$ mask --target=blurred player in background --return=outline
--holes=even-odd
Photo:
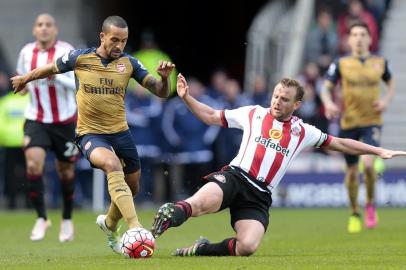
[[[74,163],[78,155],[78,148],[74,145],[75,123],[77,116],[77,110],[75,96],[75,84],[73,71],[65,74],[52,76],[27,84],[24,91],[30,91],[31,101],[25,112],[26,121],[24,127],[24,146],[26,162],[29,197],[38,216],[31,233],[30,239],[34,241],[43,239],[46,231],[50,224],[47,216],[44,199],[44,187],[43,176],[44,166],[47,150],[52,150],[56,156],[56,168],[61,184],[63,203],[63,210],[59,238],[61,242],[73,240],[74,232],[72,218],[75,170]],[[17,65],[17,74],[24,74],[39,67],[45,66],[74,48],[66,42],[57,40],[58,29],[54,18],[48,14],[41,14],[36,18],[33,28],[33,34],[36,41],[25,45],[20,52]]]
[[[337,138],[326,134],[313,126],[306,124],[300,119],[292,115],[300,106],[304,93],[303,88],[298,81],[287,78],[283,79],[275,86],[269,108],[258,106],[246,106],[231,110],[216,110],[194,99],[189,93],[189,88],[184,77],[179,73],[177,85],[178,94],[189,108],[200,120],[209,125],[216,125],[231,128],[238,128],[243,130],[243,137],[238,154],[231,162],[220,171],[210,174],[203,179],[209,181],[189,199],[175,203],[166,203],[159,208],[152,227],[152,233],[157,237],[170,227],[179,226],[189,218],[220,211],[226,208],[230,208],[231,224],[236,233],[236,237],[228,238],[219,243],[210,243],[206,238],[201,238],[191,247],[177,249],[173,255],[180,256],[249,256],[256,251],[266,231],[269,221],[269,211],[272,201],[272,192],[281,180],[292,161],[304,148],[314,146],[355,155],[366,154],[378,155],[385,159],[400,155],[406,156],[405,151],[393,151],[373,146],[350,139]]]
[[[381,132],[383,121],[382,114],[388,106],[395,92],[394,81],[387,61],[383,57],[370,54],[369,47],[371,43],[371,36],[367,25],[363,22],[356,22],[350,27],[348,40],[351,50],[351,55],[341,57],[331,64],[327,72],[324,86],[321,96],[325,108],[326,118],[331,119],[338,118],[341,109],[333,101],[331,93],[337,83],[341,81],[343,104],[340,123],[340,137],[358,140],[376,146],[380,146]],[[348,232],[353,233],[361,232],[362,224],[358,202],[359,173],[358,168],[359,156],[346,154],[345,158],[347,165],[345,180],[348,191],[351,209],[352,212],[348,224]],[[377,179],[377,174],[374,167],[375,156],[367,155],[362,157],[364,168],[364,178],[366,190],[365,225],[369,228],[373,228],[379,223],[374,202],[375,194],[375,183]],[[386,93],[381,98],[381,80],[387,84]]]
[[[141,227],[135,209],[133,198],[138,192],[141,169],[138,154],[126,120],[124,98],[128,82],[131,77],[154,94],[160,97],[165,97],[169,96],[170,84],[169,77],[175,65],[164,61],[158,65],[157,71],[162,80],[157,80],[151,75],[147,71],[137,59],[123,52],[128,39],[128,27],[126,21],[118,16],[110,16],[104,20],[100,37],[101,43],[99,47],[71,51],[50,64],[34,70],[24,75],[11,78],[15,93],[21,91],[28,82],[56,74],[74,70],[78,86],[76,97],[78,106],[77,137],[76,141],[85,156],[93,166],[104,171],[107,176],[109,193],[111,197],[111,203],[107,215],[99,215],[96,222],[107,235],[109,246],[117,253],[121,253],[120,238],[117,229],[118,222],[123,216],[129,228]]]

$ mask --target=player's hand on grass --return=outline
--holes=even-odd
[[[180,72],[177,77],[177,92],[179,97],[184,98],[187,96],[189,91],[189,87],[186,80],[182,74]]]
[[[175,67],[176,66],[172,63],[168,61],[160,61],[160,62],[157,68],[157,72],[163,79],[167,79],[172,71]]]
[[[12,85],[14,94],[19,92],[25,89],[25,85],[26,85],[25,81],[25,77],[23,76],[15,76],[11,78]]]

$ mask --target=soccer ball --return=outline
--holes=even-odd
[[[154,252],[155,246],[155,239],[150,231],[143,228],[133,228],[126,231],[123,235],[121,239],[121,250],[125,257],[130,258],[138,259],[139,258],[148,258],[152,256]]]

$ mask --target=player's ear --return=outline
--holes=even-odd
[[[104,32],[100,32],[99,36],[102,43],[103,41],[104,43],[105,33]]]
[[[295,111],[300,108],[302,102],[300,101],[295,101],[294,106],[294,111]]]

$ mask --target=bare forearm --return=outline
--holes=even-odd
[[[149,76],[149,77],[146,82],[144,87],[145,87],[149,90],[154,94],[159,97],[164,98],[168,97],[170,92],[170,82],[169,78],[165,79],[158,80],[153,77],[154,76]]]
[[[24,76],[24,83],[26,83],[30,82],[34,80],[41,79],[48,77],[57,73],[58,73],[54,64],[55,63],[50,63],[46,65],[35,69],[31,71]]]
[[[218,111],[207,105],[198,101],[190,95],[186,95],[183,99],[185,103],[193,114],[203,122],[208,125],[221,125],[220,114]]]
[[[328,148],[332,150],[339,151],[347,154],[356,155],[372,154],[373,155],[380,155],[383,150],[382,148],[363,143],[352,139],[338,138],[333,138],[333,140],[330,144]]]
[[[328,83],[327,82],[322,86],[322,90],[320,94],[320,97],[324,105],[326,105],[332,103],[333,103],[332,94],[331,95],[332,86]]]
[[[167,79],[163,79],[162,77],[161,81],[158,81],[157,88],[157,92],[159,97],[163,97],[165,98],[169,96],[170,90],[170,81],[169,76]]]

